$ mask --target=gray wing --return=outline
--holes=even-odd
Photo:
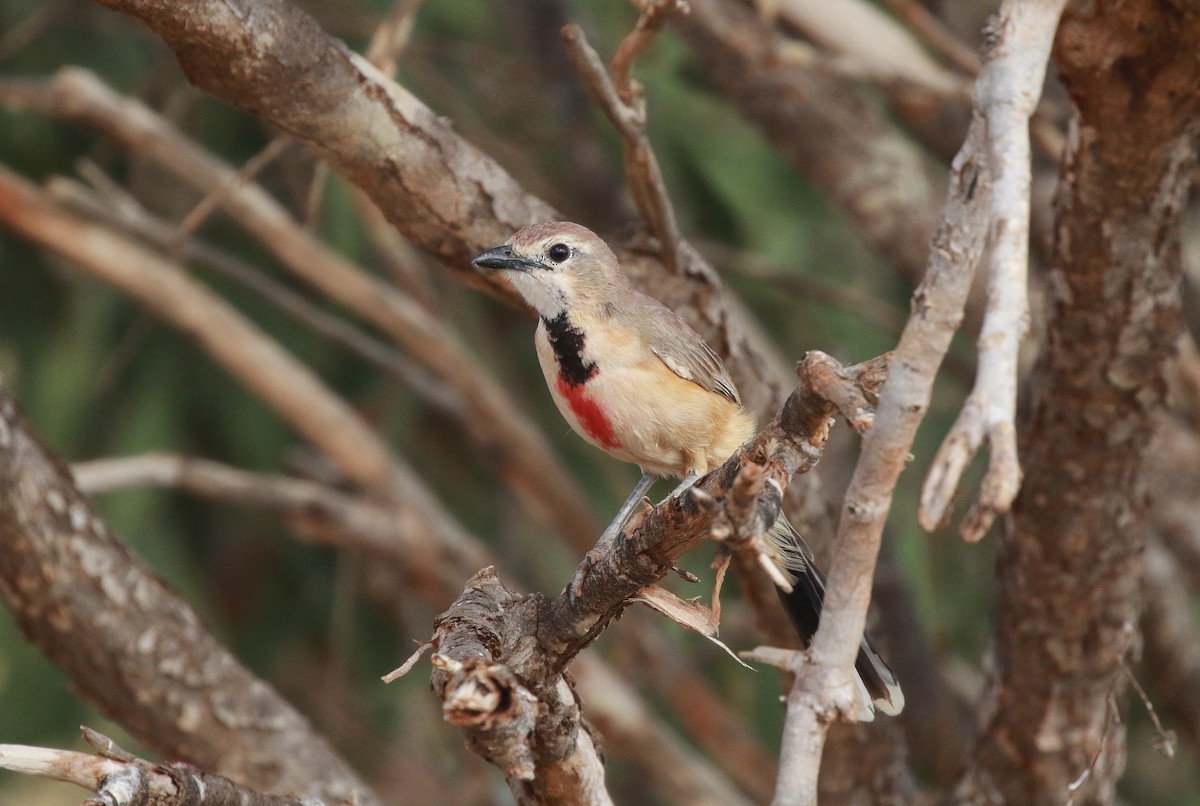
[[[733,381],[720,358],[704,340],[681,318],[671,310],[663,306],[666,315],[647,317],[640,320],[647,332],[646,336],[652,350],[669,369],[682,378],[691,381],[740,405],[740,398]]]

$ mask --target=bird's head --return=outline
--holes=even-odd
[[[473,265],[485,269],[504,271],[514,287],[542,318],[552,319],[567,310],[607,303],[629,285],[620,269],[615,255],[603,240],[589,229],[570,222],[555,222],[529,226],[515,233],[506,244],[484,251],[473,259]]]

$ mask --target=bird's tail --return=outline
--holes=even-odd
[[[768,541],[775,552],[777,564],[790,577],[793,587],[792,592],[778,591],[780,599],[804,646],[808,646],[817,629],[825,593],[825,577],[814,561],[812,551],[792,525],[781,515],[767,535]],[[863,634],[855,666],[860,687],[866,695],[863,699],[864,711],[860,716],[860,721],[867,721],[873,718],[872,706],[889,715],[898,715],[904,707],[904,697],[896,677],[880,656],[870,638]]]

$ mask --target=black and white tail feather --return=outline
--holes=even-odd
[[[776,564],[789,578],[793,586],[791,593],[778,589],[779,598],[805,647],[809,645],[818,627],[825,593],[825,576],[816,565],[811,550],[795,528],[781,515],[767,534],[767,541],[775,553]],[[904,697],[896,677],[880,656],[869,637],[863,635],[855,665],[860,693],[859,721],[872,721],[875,709],[892,716],[899,714],[904,706]]]

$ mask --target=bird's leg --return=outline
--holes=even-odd
[[[579,595],[585,578],[595,564],[601,561],[611,549],[617,536],[634,510],[656,478],[653,474],[644,473],[616,514],[595,545],[587,554],[575,573],[567,591],[569,599],[573,602]]]

